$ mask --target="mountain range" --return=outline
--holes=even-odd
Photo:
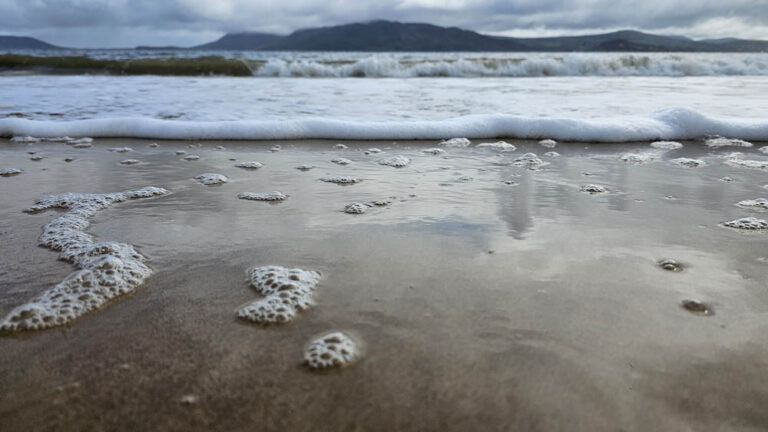
[[[594,35],[538,38],[520,38],[492,36],[454,27],[444,27],[428,24],[385,21],[366,22],[298,30],[288,35],[251,32],[229,33],[212,42],[187,48],[175,47],[137,47],[137,49],[157,49],[303,51],[490,51],[609,52],[626,51],[637,52],[668,51],[677,52],[768,52],[768,41],[739,39],[733,38],[694,40],[686,37],[657,35],[629,30]],[[12,36],[0,36],[0,50],[47,50],[64,49],[33,38]]]

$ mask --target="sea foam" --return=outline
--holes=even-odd
[[[312,294],[321,277],[320,272],[295,268],[287,268],[279,266],[264,266],[251,269],[250,274],[251,284],[256,290],[263,297],[244,306],[237,310],[236,315],[240,318],[261,324],[274,323],[284,323],[292,320],[298,311],[306,310],[313,305]]]
[[[712,117],[684,108],[668,108],[646,116],[626,116],[595,118],[548,118],[501,114],[474,115],[440,120],[416,121],[364,121],[318,118],[283,120],[189,121],[136,118],[95,119],[66,121],[43,121],[18,118],[0,118],[0,136],[31,135],[43,136],[86,135],[97,137],[115,137],[161,139],[222,139],[247,140],[339,139],[360,140],[419,139],[439,139],[447,135],[477,138],[490,138],[505,137],[527,139],[538,139],[544,137],[565,141],[604,142],[619,142],[653,140],[676,140],[697,139],[714,135],[737,137],[743,140],[768,140],[768,119],[754,118]],[[443,141],[444,146],[468,146],[469,139]]]
[[[118,203],[133,199],[147,198],[167,194],[167,190],[156,187],[146,187],[141,189],[105,194],[91,194],[69,193],[44,197],[26,211],[34,213],[54,208],[65,208],[67,212],[46,224],[40,237],[40,244],[60,252],[60,258],[77,266],[80,270],[71,274],[62,282],[26,303],[12,310],[0,323],[0,330],[7,331],[38,330],[66,324],[82,315],[100,307],[110,300],[134,291],[152,272],[146,264],[147,259],[136,251],[132,245],[114,242],[96,242],[91,235],[84,231],[90,224],[90,219],[99,211]]]

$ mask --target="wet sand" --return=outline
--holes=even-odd
[[[766,171],[725,165],[724,154],[743,150],[747,159],[766,160],[756,148],[707,148],[697,141],[661,154],[657,161],[636,165],[619,160],[621,153],[654,151],[646,143],[613,145],[561,144],[550,150],[534,142],[509,140],[516,152],[447,148],[443,156],[422,153],[438,143],[346,142],[348,149],[336,149],[330,141],[279,142],[283,149],[271,153],[272,142],[201,142],[161,141],[156,149],[141,140],[96,140],[92,148],[76,149],[61,143],[16,144],[0,141],[0,168],[22,168],[23,174],[0,178],[0,316],[62,281],[75,268],[38,244],[41,227],[60,212],[22,213],[44,194],[70,192],[105,193],[153,185],[169,189],[170,195],[122,203],[97,213],[87,231],[100,239],[134,244],[156,272],[134,292],[61,328],[0,336],[0,417],[3,430],[251,430],[332,431],[350,430],[755,431],[768,429],[768,258],[767,233],[731,230],[718,224],[741,217],[768,215],[735,206],[741,200],[768,197]],[[248,284],[247,268],[272,264],[322,271],[314,308],[299,313],[291,324],[264,327],[235,319],[235,309],[259,297]],[[302,366],[303,349],[314,336],[339,329],[363,344],[362,358],[346,368],[317,374]],[[237,193],[282,191],[290,197],[275,203],[237,199]],[[391,203],[359,215],[342,213],[347,203],[390,199]],[[534,172],[511,162],[528,151],[549,163]],[[680,307],[685,299],[703,300],[715,314],[699,315]],[[206,172],[226,175],[228,183],[207,187],[192,178]],[[335,174],[363,178],[359,184],[342,186],[318,180]],[[412,160],[404,169],[381,165],[378,160],[400,154]],[[703,159],[705,166],[685,169],[668,161],[683,157]],[[681,272],[664,271],[656,263],[667,257],[684,264]],[[606,186],[606,193],[589,194],[579,189],[588,183]],[[233,165],[253,159],[265,165],[249,171]],[[330,161],[340,156],[353,162],[342,167]],[[106,149],[127,146],[135,151],[120,154]],[[177,150],[201,156],[185,162]],[[363,154],[371,146],[385,150],[380,154]],[[307,172],[294,169],[303,163],[316,166]],[[139,159],[139,164],[120,165],[124,159]],[[44,158],[30,161],[29,150]],[[554,149],[561,157],[541,156]]]

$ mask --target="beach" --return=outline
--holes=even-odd
[[[77,268],[38,243],[42,227],[63,211],[54,209],[31,214],[22,212],[48,193],[112,193],[152,186],[166,188],[168,194],[122,202],[97,212],[85,231],[101,241],[126,242],[142,254],[153,272],[137,289],[61,327],[33,332],[13,332],[0,338],[0,417],[7,430],[337,430],[754,431],[768,429],[768,387],[765,277],[768,266],[765,232],[734,229],[722,224],[745,217],[765,218],[762,207],[736,204],[767,196],[765,170],[738,161],[768,161],[757,139],[752,147],[706,146],[702,140],[681,141],[683,148],[652,148],[649,141],[604,144],[565,142],[547,148],[534,140],[504,139],[517,148],[476,145],[500,141],[476,139],[467,148],[440,144],[440,140],[407,141],[319,140],[262,141],[97,139],[87,149],[54,142],[0,143],[0,168],[21,168],[21,174],[0,178],[4,206],[0,210],[0,317],[62,281]],[[260,297],[249,284],[248,269],[269,264],[320,271],[313,307],[299,312],[289,324],[263,326],[236,318],[236,309]],[[358,358],[346,367],[317,373],[302,364],[304,349],[314,337],[333,331],[345,331],[359,346]],[[241,192],[281,192],[288,197],[277,203],[238,199]],[[227,183],[208,186],[194,179],[205,172],[227,176]],[[348,175],[361,181],[346,186],[320,180]],[[706,314],[681,306],[688,299],[706,305]],[[668,258],[680,264],[682,271],[667,271],[658,264]],[[364,214],[344,213],[346,204],[362,203]],[[409,159],[403,168],[384,164],[398,155]],[[259,161],[258,170],[235,167],[244,161]]]

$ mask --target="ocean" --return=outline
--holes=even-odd
[[[0,135],[68,135],[106,137],[260,139],[435,139],[465,136],[472,138],[515,137],[571,140],[622,141],[649,139],[691,139],[711,135],[733,135],[748,139],[768,139],[768,106],[763,99],[768,92],[768,54],[616,53],[322,53],[96,50],[67,53],[112,62],[187,59],[203,64],[211,54],[247,63],[251,76],[178,76],[189,73],[189,65],[172,65],[156,69],[164,75],[109,75],[106,70],[55,68],[7,70],[0,77]],[[541,118],[549,121],[542,130]]]

